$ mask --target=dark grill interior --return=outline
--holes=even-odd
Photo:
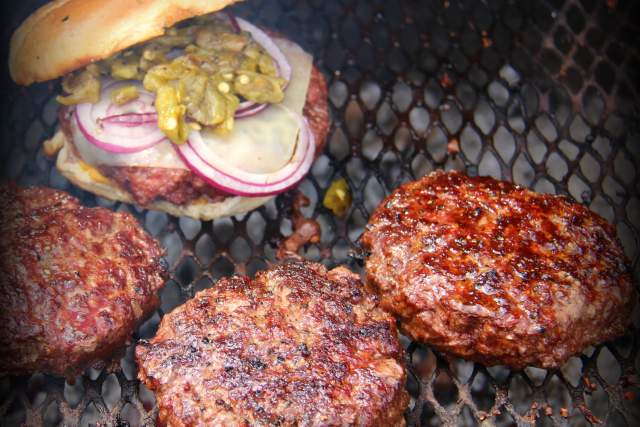
[[[299,188],[312,202],[303,212],[317,219],[322,228],[321,243],[305,247],[303,256],[332,266],[343,263],[362,271],[357,241],[372,210],[393,188],[439,167],[510,180],[538,191],[570,195],[615,224],[638,281],[640,274],[640,138],[638,101],[640,60],[638,49],[640,3],[631,1],[431,1],[427,2],[252,0],[233,8],[240,15],[284,33],[314,54],[317,64],[328,79],[333,122],[325,151]],[[634,326],[625,337],[574,357],[558,372],[531,368],[517,372],[501,367],[487,368],[460,360],[448,361],[428,348],[405,340],[411,373],[407,386],[413,398],[407,416],[409,425],[584,425],[602,422],[608,425],[639,425],[640,417],[637,376],[640,367],[637,309]],[[162,308],[137,331],[135,338],[153,336],[162,315],[220,278],[235,273],[251,274],[275,261],[276,244],[291,231],[291,193],[279,197],[264,207],[243,216],[203,223],[102,200],[71,186],[42,154],[40,142],[56,129],[55,84],[41,84],[25,89],[6,83],[3,87],[2,159],[5,179],[60,188],[79,196],[87,205],[97,204],[131,212],[166,248],[172,277],[161,294]],[[61,379],[40,375],[0,380],[0,414],[2,425],[43,424],[153,425],[156,413],[152,394],[138,383],[130,345],[120,363],[89,370],[72,385]],[[320,203],[330,182],[345,176],[354,195],[353,206],[343,219],[335,217]],[[39,3],[27,1],[15,6],[2,42],[6,46],[11,30]]]

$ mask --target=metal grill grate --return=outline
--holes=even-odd
[[[639,29],[632,17],[640,15],[638,1],[560,0],[523,2],[501,1],[399,1],[251,0],[234,8],[238,14],[285,33],[312,52],[329,82],[333,123],[325,150],[300,188],[312,201],[302,212],[317,219],[322,228],[321,243],[305,247],[303,256],[332,265],[344,263],[361,272],[362,267],[357,257],[357,240],[373,208],[396,186],[438,168],[454,168],[510,180],[539,191],[570,195],[614,223],[639,280],[640,272],[640,138],[638,102],[640,59],[637,44]],[[640,417],[637,377],[640,365],[637,309],[634,328],[623,338],[573,358],[561,370],[551,371],[530,368],[517,372],[501,367],[487,368],[460,360],[448,361],[424,346],[406,341],[411,374],[407,386],[413,398],[407,416],[410,425],[584,425],[603,422],[609,425],[639,425]],[[68,190],[90,205],[95,204],[131,211],[166,248],[172,276],[161,294],[162,308],[140,327],[134,338],[153,336],[162,315],[223,276],[254,272],[275,261],[275,244],[292,229],[288,214],[291,197],[282,196],[266,206],[244,216],[203,223],[100,200],[73,187],[58,174],[40,150],[40,142],[54,131],[56,106],[52,98],[53,84],[24,89],[8,86],[2,125],[4,177],[26,184],[47,185]],[[44,424],[153,425],[156,413],[152,394],[137,382],[131,344],[118,366],[90,369],[72,385],[63,380],[37,374],[29,378],[0,379],[0,415],[3,425]],[[319,202],[331,181],[345,176],[354,194],[354,204],[344,219],[333,217]],[[24,2],[16,12],[13,27],[37,5]]]

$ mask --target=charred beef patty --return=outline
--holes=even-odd
[[[232,425],[328,426],[333,425],[383,426],[404,425],[403,412],[409,400],[404,387],[406,374],[394,319],[376,306],[376,298],[355,274],[343,267],[328,271],[321,264],[296,262],[280,265],[258,273],[254,281],[244,277],[223,278],[213,288],[200,292],[192,299],[163,318],[156,336],[151,341],[141,341],[136,350],[140,379],[156,393],[160,422],[169,426]]]
[[[113,212],[103,208],[87,208],[80,205],[77,199],[63,192],[47,188],[25,188],[3,185],[0,189],[0,284],[0,374],[22,374],[39,371],[71,377],[92,363],[107,357],[126,342],[137,322],[156,308],[159,302],[156,293],[163,283],[162,251],[157,242],[147,235],[130,214]]]
[[[166,200],[177,205],[184,205],[203,196],[207,197],[213,201],[220,201],[230,195],[209,185],[190,170],[127,166],[99,166],[100,172],[117,183],[122,188],[131,194],[138,204],[145,205],[159,199]],[[313,66],[303,114],[307,119],[316,143],[316,157],[320,154],[324,146],[329,126],[328,96],[326,82],[323,76],[317,68]],[[72,140],[68,111],[67,107],[62,107],[59,116],[61,127],[68,139]]]
[[[472,178],[457,172],[435,172],[417,181],[405,184],[391,194],[375,211],[360,242],[370,253],[366,261],[367,279],[376,286],[381,296],[381,306],[400,317],[402,330],[415,340],[426,342],[446,353],[490,365],[503,364],[518,368],[530,365],[548,368],[557,367],[584,348],[613,338],[623,333],[630,317],[634,293],[628,262],[615,235],[613,226],[587,208],[564,197],[539,194],[509,183],[487,178]]]

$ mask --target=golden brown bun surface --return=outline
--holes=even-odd
[[[95,61],[103,59],[131,46],[163,34],[165,29],[182,20],[220,10],[240,0],[56,0],[45,5],[28,17],[12,36],[10,46],[9,65],[11,76],[16,83],[23,85],[54,79]]]

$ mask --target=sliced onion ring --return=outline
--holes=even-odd
[[[154,112],[150,113],[129,113],[107,116],[100,121],[104,124],[116,124],[128,127],[132,127],[154,123],[157,123],[157,113]]]
[[[230,194],[247,197],[252,197],[272,195],[283,192],[297,184],[308,172],[314,159],[315,149],[315,143],[313,135],[304,117],[298,116],[300,125],[298,140],[290,161],[283,168],[271,173],[251,173],[230,165],[210,150],[205,145],[199,132],[192,132],[187,143],[176,147],[177,151],[189,168],[211,185]]]
[[[105,112],[105,116],[113,116],[134,113],[155,113],[155,105],[154,107],[155,96],[153,93],[146,91],[140,81],[126,81],[108,80],[103,86],[101,93],[101,100],[106,102],[110,100],[110,95],[111,91],[123,86],[135,86],[138,90],[138,97],[124,104],[120,105],[110,103]]]
[[[253,38],[275,61],[279,72],[279,76],[288,82],[291,79],[292,69],[285,55],[274,41],[263,30],[256,26],[241,18],[235,17],[241,30],[249,32]]]
[[[225,13],[233,29],[236,33],[240,33],[241,30],[235,15],[231,14],[233,13]]]
[[[232,23],[235,22],[239,29],[250,33],[253,38],[275,61],[279,76],[289,82],[291,78],[292,69],[284,54],[271,37],[258,27],[241,18],[236,17],[232,15],[228,15]],[[239,106],[235,114],[236,119],[256,114],[268,106],[268,104],[260,104],[250,101],[243,101]]]
[[[112,116],[137,113],[155,113],[154,101],[155,99],[152,93],[145,92],[138,97],[138,98],[121,105],[111,103],[105,112],[108,116]]]
[[[109,92],[119,86],[136,85],[141,95],[137,100],[145,103],[146,109],[150,108],[153,112],[153,96],[148,92],[144,91],[140,82],[132,81],[118,81],[104,85],[98,102],[94,104],[88,103],[78,104],[74,111],[74,116],[79,129],[86,139],[93,144],[104,150],[116,153],[131,153],[143,150],[159,143],[166,138],[155,122],[140,123],[136,126],[132,124],[131,112],[127,112],[126,103],[122,106],[115,106],[110,101]],[[115,111],[119,113],[114,115],[109,113]]]
[[[238,108],[235,113],[234,117],[238,119],[251,116],[256,114],[260,112],[269,106],[269,104],[259,104],[249,101],[246,101],[240,104],[241,107],[245,103],[245,108]]]

